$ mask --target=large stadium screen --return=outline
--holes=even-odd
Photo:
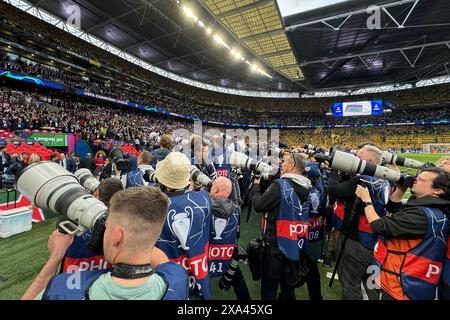
[[[373,101],[350,102],[345,102],[335,103],[333,111],[334,116],[339,117],[359,116],[372,115],[381,115],[383,111],[382,100],[371,100]]]

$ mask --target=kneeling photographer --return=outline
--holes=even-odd
[[[367,279],[370,275],[366,269],[372,264],[373,256],[373,249],[377,240],[377,236],[370,227],[364,214],[364,204],[356,199],[355,192],[362,179],[369,182],[368,186],[376,209],[379,216],[384,216],[386,210],[385,206],[390,190],[389,182],[367,175],[348,175],[352,171],[341,172],[333,168],[329,174],[328,187],[328,195],[338,200],[334,210],[334,218],[341,222],[340,232],[335,245],[338,256],[335,268],[339,276],[339,280],[343,289],[343,300],[363,300],[363,295],[361,287],[361,281],[370,300],[377,300],[379,295],[376,291],[367,287]],[[382,151],[373,145],[364,145],[357,153],[356,158],[344,152],[338,152],[339,156],[335,156],[333,162],[352,162],[346,159],[341,160],[340,156],[348,156],[358,162],[360,168],[364,160],[367,164],[380,165],[382,161]],[[343,180],[342,176],[347,176]]]
[[[261,300],[276,300],[279,286],[281,290],[279,299],[295,300],[295,279],[300,272],[296,269],[300,266],[296,262],[300,261],[307,244],[309,218],[307,214],[303,214],[302,207],[308,199],[311,186],[311,181],[302,175],[306,165],[306,159],[302,154],[285,152],[281,168],[281,178],[277,180],[261,195],[260,179],[255,180],[250,195],[255,211],[263,213],[263,234],[265,245],[262,259],[261,282]]]
[[[103,240],[103,247],[106,260],[113,266],[111,270],[79,271],[72,273],[62,273],[52,278],[53,274],[52,270],[60,261],[72,241],[72,236],[55,231],[49,238],[50,258],[38,276],[21,299],[68,300],[156,300],[164,299],[179,300],[187,299],[188,278],[182,267],[175,263],[165,262],[158,265],[154,262],[154,255],[152,250],[157,240],[167,216],[168,198],[159,189],[146,187],[138,187],[119,191],[111,198],[108,218],[105,223],[106,227]]]
[[[387,205],[390,215],[380,217],[374,208],[369,191],[361,186],[357,187],[356,194],[365,204],[364,212],[373,231],[381,236],[374,250],[374,256],[380,267],[379,284],[382,290],[382,300],[434,300],[439,282],[442,275],[442,267],[448,247],[447,240],[449,229],[449,221],[446,216],[450,207],[450,174],[439,168],[425,168],[419,173],[411,189],[415,197],[402,204],[402,199],[407,189],[404,185],[398,185],[396,190],[391,196]]]

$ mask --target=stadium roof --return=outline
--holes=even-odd
[[[215,33],[222,35],[224,40],[232,47],[236,46],[240,48],[238,41],[197,1],[188,2],[195,14],[206,26],[210,26],[214,31],[214,35],[209,35],[194,21],[183,14],[182,5],[175,0],[115,0],[111,1],[97,0],[67,0],[63,1],[49,0],[26,0],[31,4],[65,21],[72,13],[70,7],[75,4],[81,8],[81,30],[98,38],[157,67],[193,80],[211,85],[245,90],[283,92],[299,92],[302,87],[297,85],[281,73],[275,72],[260,58],[244,47],[242,55],[248,60],[249,65],[239,61],[235,61],[228,50],[213,40]],[[284,37],[284,48],[290,48],[281,28],[281,19],[276,10],[276,6],[273,0],[268,15],[276,13],[280,29],[280,35]],[[258,66],[266,75],[257,72],[251,67],[250,63]],[[292,53],[290,63],[295,62]]]
[[[174,0],[25,0],[34,6],[24,10],[35,11],[39,8],[65,21],[71,14],[70,5],[78,5],[81,10],[81,31],[72,32],[85,39],[87,33],[119,49],[118,54],[124,57],[130,54],[151,65],[150,69],[183,82],[213,90],[228,88],[240,90],[229,93],[252,95],[281,93],[287,96],[300,92],[311,92],[323,90],[350,89],[354,90],[361,87],[411,83],[438,76],[450,76],[450,7],[447,0],[197,0],[186,1]],[[379,29],[369,29],[367,7],[374,4],[380,6],[381,25]],[[182,12],[186,5],[190,7],[188,16]],[[26,2],[23,0],[5,0],[9,2]]]
[[[450,67],[450,6],[448,0],[405,0],[401,1],[345,0],[333,5],[292,14],[283,17],[287,35],[292,45],[296,57],[310,86],[316,89],[346,88],[351,89],[357,87],[379,85],[390,83],[410,83],[438,76],[448,76]],[[378,4],[378,9],[368,12],[369,5]],[[288,0],[292,3],[306,2],[302,0]],[[380,25],[376,24],[375,16],[380,18]],[[313,3],[332,2],[332,1],[321,0]]]

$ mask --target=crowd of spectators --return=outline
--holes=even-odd
[[[380,116],[372,116],[353,118],[338,118],[327,116],[322,113],[292,113],[280,112],[276,113],[240,111],[236,109],[227,109],[221,108],[216,105],[201,105],[191,99],[181,97],[177,100],[171,97],[158,99],[154,96],[145,94],[141,89],[127,89],[119,85],[91,80],[72,73],[16,56],[0,53],[0,66],[6,69],[55,81],[73,88],[79,88],[102,95],[125,101],[129,100],[163,110],[211,121],[246,124],[271,125],[284,125],[288,126],[299,125],[325,125],[381,123],[432,121],[450,118],[449,107],[437,108],[419,108],[412,112],[406,109],[398,109],[391,113],[384,114]]]
[[[68,96],[47,96],[41,93],[14,90],[8,87],[0,87],[0,129],[13,131],[27,129],[34,130],[47,129],[76,134],[89,141],[110,139],[141,146],[150,145],[150,132],[156,132],[160,134],[170,133],[177,129],[183,128],[193,131],[193,123],[167,116],[160,116],[144,111],[117,106],[110,103],[95,104],[84,101],[74,99]],[[425,126],[399,126],[338,128],[328,129],[324,128],[293,130],[281,130],[281,141],[290,146],[300,146],[310,143],[326,147],[338,144],[344,144],[355,145],[366,140],[371,140],[390,148],[406,147],[411,149],[422,148],[422,143],[442,143],[450,141],[450,135],[448,131],[448,125],[429,125]],[[425,137],[430,137],[431,141],[424,141]]]
[[[131,111],[121,108],[107,107],[73,100],[69,98],[60,97],[51,99],[38,93],[32,93],[16,91],[6,87],[0,87],[0,129],[14,131],[28,129],[32,130],[41,129],[59,130],[68,133],[76,133],[88,140],[101,140],[110,139],[138,144],[147,144],[150,133],[154,131],[162,134],[170,132],[177,128],[183,128],[189,125],[185,122],[180,122],[172,119],[153,117],[141,111]]]
[[[105,80],[110,76],[99,76],[100,67],[83,75],[67,68],[63,69],[56,64],[45,64],[9,53],[0,52],[0,66],[6,69],[56,82],[73,89],[77,88],[124,101],[131,101],[162,110],[211,121],[257,125],[318,126],[408,122],[449,120],[450,85],[446,85],[383,93],[382,95],[299,99],[271,99],[234,96],[196,88],[159,76],[86,42],[36,18],[4,2],[0,2],[0,25],[6,29],[13,29],[15,36],[22,39],[39,40],[34,42],[87,59],[95,60],[100,65],[116,71],[117,80],[111,81]],[[77,133],[88,140],[107,139],[143,144],[147,144],[149,133],[153,131],[161,133],[171,132],[175,128],[193,126],[191,122],[128,109],[101,102],[88,103],[73,96],[45,97],[37,93],[26,93],[14,91],[2,86],[0,93],[1,128],[12,130],[43,128],[53,128],[66,132]],[[352,141],[372,135],[382,143],[395,144],[391,137],[396,135],[404,137],[416,137],[418,133],[426,135],[445,134],[446,126],[407,127],[332,129],[309,129],[288,131],[283,135],[292,145],[298,143],[298,136],[312,137],[325,145],[332,145],[337,139]],[[345,100],[358,101],[376,98],[386,100],[399,108],[383,115],[352,118],[338,118],[324,115],[333,102]],[[405,141],[400,139],[399,146]]]
[[[72,76],[68,77],[56,75],[59,79],[64,78],[64,82],[79,87],[102,94],[125,100],[130,100],[147,105],[154,104],[169,111],[184,114],[188,112],[191,116],[224,122],[228,119],[239,119],[238,123],[250,123],[261,119],[265,121],[272,119],[272,115],[259,114],[252,115],[256,112],[269,112],[275,110],[295,113],[286,117],[284,124],[293,125],[298,123],[297,112],[302,111],[325,113],[333,102],[345,100],[358,101],[382,98],[401,108],[419,105],[444,105],[450,102],[450,94],[449,85],[436,86],[432,88],[421,88],[410,90],[395,91],[380,94],[345,97],[295,99],[276,99],[258,98],[229,95],[193,87],[155,74],[84,41],[66,32],[20,10],[4,2],[0,2],[0,23],[3,27],[12,29],[15,34],[34,39],[46,46],[54,47],[84,58],[94,60],[121,75],[142,80],[138,85],[129,82],[127,87],[117,83],[106,85],[93,82],[73,81]],[[307,114],[301,121],[311,119]],[[348,120],[339,120],[339,122],[348,122]],[[117,85],[119,90],[114,89]]]

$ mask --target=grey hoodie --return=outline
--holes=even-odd
[[[219,218],[226,219],[230,218],[234,211],[237,207],[233,202],[231,199],[229,199],[221,197],[211,197],[212,207],[212,212],[215,216]]]

